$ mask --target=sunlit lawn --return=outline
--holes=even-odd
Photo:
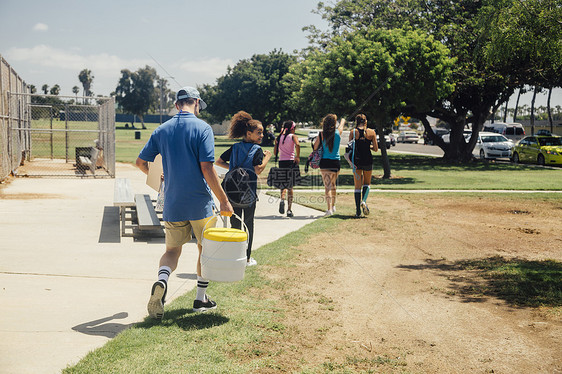
[[[392,153],[392,148],[389,153],[392,175],[391,179],[382,179],[383,172],[380,151],[375,154],[372,187],[383,189],[448,189],[457,190],[461,189],[520,190],[562,190],[562,168],[554,169],[539,168],[532,165],[520,165],[477,160],[469,164],[463,165],[445,163],[441,158]],[[116,137],[116,161],[121,162],[133,163],[152,132],[159,124],[145,124],[149,128],[145,130],[135,129],[125,129],[123,124],[117,124]],[[353,171],[342,157],[342,168],[339,179],[340,187],[345,188],[353,188]],[[215,157],[217,158],[235,142],[224,136],[215,136]],[[318,187],[322,186],[319,170],[310,169],[303,189],[311,185]],[[307,156],[312,152],[310,141],[301,143],[300,163],[303,176]],[[274,166],[273,157],[261,177],[265,179],[270,168]],[[141,140],[135,140],[135,131],[141,131]],[[306,138],[305,133],[297,133],[302,140]],[[273,147],[262,147],[269,150],[273,153]],[[340,153],[344,152],[343,144]]]

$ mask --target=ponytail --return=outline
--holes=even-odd
[[[286,138],[291,132],[292,130],[296,125],[293,121],[285,121],[283,124],[283,129],[280,135],[284,135],[282,142],[283,143],[285,142]]]

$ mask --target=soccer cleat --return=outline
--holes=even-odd
[[[361,203],[361,207],[364,215],[367,216],[369,215],[370,211],[366,203],[362,201]]]
[[[164,311],[164,306],[165,298],[167,291],[167,286],[165,282],[161,281],[158,281],[153,284],[150,299],[147,306],[148,312],[151,317],[155,319],[162,319]]]
[[[206,297],[206,301],[204,302],[200,300],[194,300],[193,305],[193,311],[196,312],[204,312],[208,310],[215,309],[217,306],[216,302],[212,301],[207,295]]]
[[[257,265],[257,261],[254,258],[250,257],[251,258],[247,261],[246,266],[248,267]]]
[[[281,200],[279,206],[279,212],[280,214],[284,214],[285,212],[285,204],[284,200]]]

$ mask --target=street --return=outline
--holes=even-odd
[[[416,144],[408,143],[397,143],[396,146],[392,146],[388,151],[390,152],[414,154],[436,156],[437,157],[442,157],[444,154],[443,150],[439,147],[434,145],[424,145],[422,140],[419,141],[421,142]]]

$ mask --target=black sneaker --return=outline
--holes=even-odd
[[[212,301],[207,295],[206,297],[206,301],[204,302],[200,300],[194,300],[193,305],[193,311],[196,312],[204,312],[208,310],[215,309],[217,306],[216,302]]]
[[[284,214],[285,212],[285,204],[284,200],[281,200],[279,206],[279,212],[280,214]]]
[[[167,291],[167,284],[163,281],[158,281],[153,284],[150,299],[147,307],[150,317],[157,319],[162,319],[164,311],[164,306],[165,298]]]
[[[294,215],[291,210],[288,210],[287,213],[287,217],[293,217]]]

